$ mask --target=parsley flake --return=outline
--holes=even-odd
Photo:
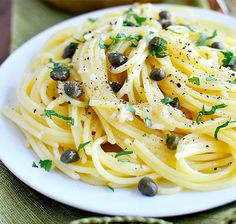
[[[204,46],[208,45],[206,43],[206,41],[214,38],[217,36],[217,30],[214,30],[212,34],[213,35],[208,36],[208,35],[204,33],[200,33],[200,37],[199,38],[196,42],[196,46]]]
[[[85,105],[84,108],[87,109],[88,109],[90,102],[90,100],[88,100]]]
[[[231,69],[235,67],[236,63],[236,56],[234,56],[234,53],[230,51],[223,51],[221,52],[224,56],[224,59],[222,61],[224,67],[230,67]]]
[[[234,80],[227,80],[227,82],[232,84],[236,84],[236,79]]]
[[[68,126],[69,125],[73,126],[74,124],[74,119],[71,117],[64,116],[57,113],[53,110],[49,110],[45,109],[44,112],[44,114],[39,115],[42,116],[46,116],[50,118],[51,120],[52,116],[54,116],[61,119],[70,121],[68,122]]]
[[[162,99],[161,100],[162,103],[164,104],[168,104],[174,101],[173,100],[173,99],[167,96]]]
[[[202,109],[199,113],[196,120],[197,124],[200,124],[201,120],[201,119],[203,116],[204,115],[212,115],[217,111],[215,110],[227,107],[227,105],[223,103],[224,104],[220,104],[212,106],[211,110],[207,111],[206,112],[205,108],[203,104]]]
[[[109,185],[106,185],[107,188],[114,192],[114,188]]]
[[[149,51],[152,56],[156,56],[158,58],[162,58],[168,56],[167,47],[167,42],[166,40],[162,38],[158,38],[158,43],[155,43],[151,48],[150,50],[149,48]],[[150,43],[152,41],[151,39]]]
[[[126,155],[133,154],[133,151],[121,151],[116,153],[115,158],[116,158],[120,156]]]
[[[32,167],[38,168],[38,164],[37,166],[36,164],[33,160]]]
[[[200,84],[200,79],[197,77],[192,77],[187,80],[191,83],[195,83],[194,84],[199,86]]]
[[[116,161],[121,162],[130,162],[129,159],[119,159]]]
[[[45,169],[45,171],[50,171],[52,167],[52,160],[41,160],[39,161],[40,167]]]
[[[79,144],[78,149],[78,151],[83,148],[91,142],[92,141],[87,141],[87,142]]]
[[[109,48],[109,45],[105,44],[103,40],[101,38],[99,41],[99,46],[101,49],[105,49]]]
[[[93,23],[98,19],[94,18],[88,18],[88,22],[89,20],[92,24]]]
[[[214,136],[215,139],[218,140],[218,134],[220,130],[221,129],[226,127],[231,123],[235,123],[236,121],[228,121],[223,124],[219,126],[215,129]]]
[[[206,77],[206,81],[218,81],[218,79],[216,79],[213,75],[209,75],[211,76]]]
[[[139,26],[143,24],[147,19],[146,17],[142,17],[134,13],[133,10],[130,10],[127,15],[124,21],[123,22],[123,26]],[[133,18],[135,20],[136,24],[129,19]]]
[[[134,106],[129,103],[128,102],[125,106],[125,108],[128,112],[129,110],[134,116],[136,112],[136,109],[133,107]]]
[[[150,118],[146,117],[145,120],[145,125],[149,128],[151,128],[152,124],[152,122]]]

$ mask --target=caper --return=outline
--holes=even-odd
[[[160,20],[159,21],[159,22],[161,25],[163,29],[165,29],[170,26],[174,24],[169,20],[163,19],[162,19]]]
[[[166,20],[171,18],[171,15],[168,11],[164,10],[160,12],[159,15],[160,19],[166,19]]]
[[[166,144],[169,149],[176,149],[179,142],[179,137],[177,135],[173,134],[169,135],[168,136],[166,139]]]
[[[64,86],[64,90],[66,94],[70,97],[74,98],[78,98],[82,95],[83,91],[81,86],[76,82],[69,82],[69,81],[65,83]]]
[[[65,58],[72,58],[72,57],[74,54],[78,46],[78,44],[76,43],[70,43],[64,50],[62,57]]]
[[[149,49],[150,51],[154,50],[161,45],[162,41],[163,40],[159,37],[153,37],[149,42]]]
[[[173,98],[173,100],[170,104],[171,106],[178,109],[180,106],[180,102],[178,97],[174,97],[176,98]]]
[[[128,59],[127,58],[126,56],[120,53],[109,53],[108,55],[108,59],[111,65],[115,67],[118,67],[126,63]]]
[[[110,82],[109,84],[112,89],[116,94],[122,87],[119,83],[115,82]]]
[[[69,78],[70,74],[69,70],[68,69],[64,67],[60,67],[59,69],[55,69],[50,72],[50,76],[53,80],[58,81],[65,81]]]
[[[157,190],[158,190],[156,183],[150,178],[148,177],[144,177],[139,181],[138,186],[138,190],[143,194],[149,196],[155,196],[157,194]]]
[[[163,80],[165,77],[166,76],[164,70],[159,68],[155,68],[151,71],[150,75],[149,75],[152,80],[159,81]]]
[[[224,47],[222,43],[220,42],[213,42],[211,45],[212,48],[220,49],[224,49]]]
[[[60,158],[61,162],[66,163],[70,163],[75,162],[79,160],[79,156],[77,151],[73,149],[68,149],[62,153]]]

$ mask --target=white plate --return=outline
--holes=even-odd
[[[113,192],[104,187],[92,186],[79,181],[75,181],[66,176],[61,173],[55,171],[47,172],[41,169],[36,169],[31,167],[33,161],[39,161],[33,152],[28,149],[24,146],[25,137],[15,125],[0,114],[0,157],[4,164],[20,179],[28,185],[39,192],[51,198],[68,205],[78,208],[94,212],[112,215],[154,216],[162,217],[179,215],[192,213],[216,207],[236,200],[236,186],[223,190],[211,192],[194,192],[186,191],[173,195],[158,195],[155,197],[147,197],[143,196],[135,189],[117,189]],[[113,10],[120,10],[128,7],[123,7],[110,8],[86,14],[73,18],[54,26],[39,34],[27,42],[13,53],[2,65],[0,69],[0,109],[5,105],[13,106],[17,102],[16,95],[16,89],[19,83],[20,77],[31,58],[33,58],[42,46],[53,33],[65,27],[72,25],[78,25],[84,21],[88,17],[95,18]],[[195,8],[188,8],[199,18],[210,18],[225,24],[231,27],[235,27],[236,19],[229,17],[211,11]],[[168,5],[160,5],[157,7],[168,8]]]

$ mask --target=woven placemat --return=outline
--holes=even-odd
[[[146,223],[169,224],[236,224],[236,202],[219,208],[204,212],[191,215],[163,219],[135,217],[109,217],[84,211],[67,206],[48,198],[33,190],[18,179],[0,162],[0,224],[26,223],[39,224],[46,224],[69,223],[75,224],[84,223]],[[28,39],[37,33],[54,24],[67,18],[71,17],[71,15],[54,9],[43,2],[39,0],[13,0],[12,37],[12,50],[16,48]]]

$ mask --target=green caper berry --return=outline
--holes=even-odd
[[[110,63],[113,67],[118,67],[126,63],[128,59],[127,58],[126,56],[120,53],[109,53],[108,55],[108,59]]]
[[[67,96],[68,95],[70,97],[74,98],[78,98],[82,95],[83,91],[81,86],[78,83],[74,82],[69,82],[69,81],[65,83],[64,86],[64,90]]]
[[[169,135],[168,136],[166,139],[166,144],[169,149],[176,149],[180,139],[179,138],[177,135],[173,134]]]
[[[159,15],[160,19],[167,19],[165,20],[170,19],[171,19],[171,15],[168,11],[164,10],[160,12]]]
[[[159,46],[161,45],[162,41],[163,40],[159,37],[153,37],[149,42],[149,49],[150,51],[154,50]]]
[[[213,42],[211,45],[212,48],[219,49],[224,49],[224,47],[222,43],[220,42]]]
[[[165,74],[164,70],[159,68],[154,68],[151,72],[149,76],[152,80],[156,81],[160,81],[164,79],[166,75]]]
[[[50,76],[53,80],[58,81],[65,81],[69,78],[70,74],[69,70],[67,68],[63,67],[58,70],[54,70],[50,72]]]
[[[139,181],[138,186],[138,190],[143,194],[147,196],[155,196],[157,194],[157,190],[158,190],[156,183],[150,178],[148,177],[144,177]]]
[[[75,162],[79,160],[79,156],[77,151],[73,149],[67,149],[67,150],[63,152],[60,158],[61,162],[66,163],[70,163]]]
[[[179,109],[180,105],[180,102],[178,97],[174,97],[176,98],[173,98],[173,101],[169,104],[174,108]]]
[[[170,26],[174,24],[169,20],[161,19],[163,20],[159,20],[159,22],[161,25],[163,29],[168,29],[166,28]]]

